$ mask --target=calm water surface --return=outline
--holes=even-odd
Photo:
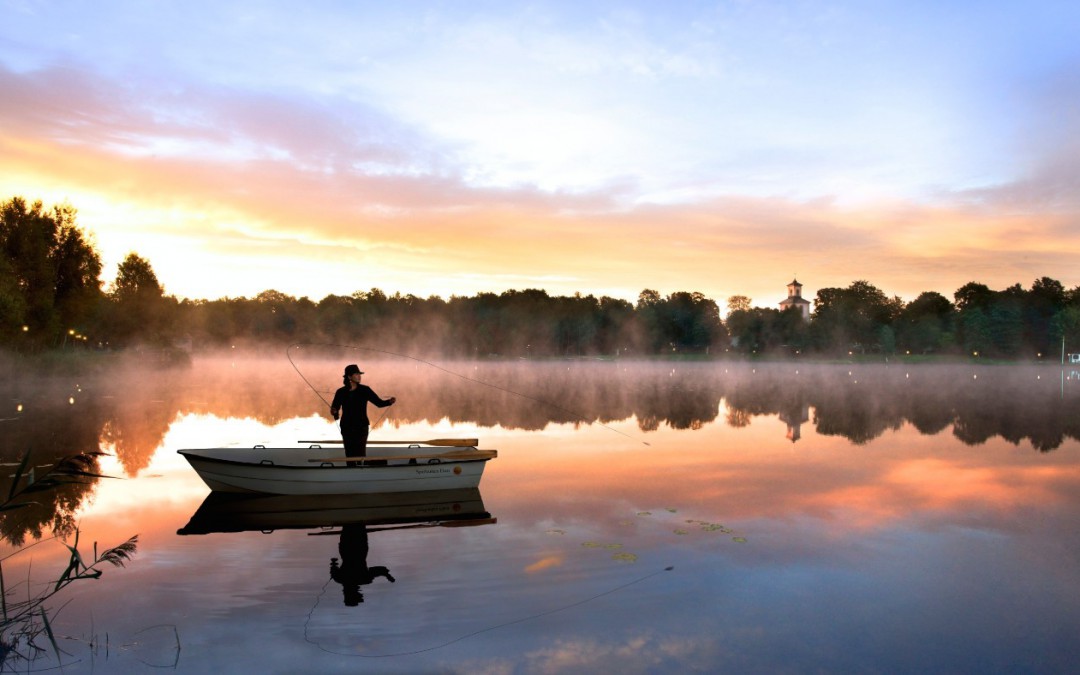
[[[10,602],[49,587],[66,568],[71,552],[52,536],[57,531],[87,556],[138,535],[137,552],[124,567],[104,566],[102,578],[72,583],[44,605],[67,672],[397,672],[540,673],[591,672],[1074,672],[1080,651],[1080,379],[1058,367],[747,364],[645,364],[594,362],[430,365],[406,361],[366,362],[365,383],[400,402],[380,418],[372,436],[387,439],[475,437],[501,454],[489,464],[478,490],[406,505],[328,503],[219,505],[176,450],[190,447],[280,445],[337,436],[321,400],[285,360],[202,360],[184,370],[107,372],[78,381],[14,378],[4,385],[0,428],[7,495],[20,453],[30,448],[41,472],[64,454],[101,449],[96,471],[113,477],[38,494],[33,506],[0,514],[3,575]],[[298,359],[301,373],[328,399],[351,355],[330,361]],[[24,672],[57,666],[51,642],[39,635],[37,658],[24,643],[5,655],[4,668]],[[331,560],[346,558],[374,572],[356,595],[331,577]],[[334,526],[349,508],[388,509],[367,531]]]

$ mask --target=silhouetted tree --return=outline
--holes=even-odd
[[[987,309],[993,300],[994,294],[986,285],[975,282],[969,282],[957,290],[954,295],[957,310],[962,311],[975,308]]]
[[[83,333],[86,329],[101,297],[101,261],[96,250],[76,223],[76,210],[68,204],[58,205],[47,211],[40,200],[29,206],[23,197],[14,197],[0,205],[0,290],[0,337],[10,344],[15,338],[32,347],[55,346],[67,343],[68,331]]]
[[[751,299],[744,295],[734,295],[728,297],[727,304],[727,308],[729,315],[734,312],[741,311],[749,311],[751,308]]]
[[[972,282],[958,289],[955,295],[958,309],[957,324],[960,344],[966,353],[994,356],[1018,356],[1026,347],[1033,352],[1036,348],[1025,337],[1028,325],[1025,321],[1025,311],[1030,295],[1018,283],[1001,291],[994,291],[983,285]],[[1048,318],[1042,341],[1048,341]]]
[[[1044,276],[1034,281],[1024,301],[1024,339],[1030,349],[1038,353],[1048,353],[1052,348],[1052,343],[1057,341],[1052,334],[1052,321],[1065,308],[1067,301],[1067,294],[1063,285],[1057,280]]]
[[[948,348],[953,342],[953,323],[955,315],[955,308],[952,302],[938,292],[924,292],[905,306],[894,325],[899,348],[920,353],[937,352]]]
[[[1063,347],[1062,343],[1064,339],[1064,350],[1071,352],[1080,351],[1080,306],[1068,306],[1057,313],[1051,321],[1049,332],[1054,342],[1055,352]]]
[[[657,291],[650,289],[644,289],[639,294],[638,300],[635,306],[636,318],[638,323],[642,349],[648,353],[656,353],[665,348],[665,333],[662,326],[663,319],[661,311],[661,296]]]
[[[169,339],[162,331],[165,318],[164,291],[149,262],[134,252],[130,252],[118,267],[118,272],[109,295],[112,304],[107,330],[112,345],[122,347],[138,343],[162,344]]]
[[[881,348],[882,327],[891,325],[904,306],[899,298],[888,298],[882,291],[866,281],[854,281],[847,289],[833,288],[823,288],[818,292],[812,317],[812,336],[818,349],[843,349],[864,351],[873,348]]]

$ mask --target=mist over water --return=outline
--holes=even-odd
[[[820,434],[840,436],[863,444],[908,422],[925,435],[949,429],[962,443],[977,444],[998,436],[1016,444],[1024,440],[1040,451],[1054,450],[1066,439],[1080,439],[1080,421],[1075,414],[1080,397],[1080,373],[1055,366],[904,365],[870,364],[858,365],[640,362],[598,361],[425,362],[384,358],[363,362],[364,382],[384,397],[397,396],[398,405],[371,413],[376,429],[441,422],[534,431],[561,424],[598,425],[631,421],[643,440],[659,428],[696,429],[715,423],[742,428],[758,417],[777,417],[813,427]],[[299,375],[284,358],[199,358],[191,368],[118,370],[70,378],[15,377],[0,385],[4,434],[0,450],[7,458],[31,448],[50,457],[111,444],[130,474],[145,466],[176,417],[193,414],[252,419],[270,426],[295,417],[324,416],[332,432],[327,403],[341,384],[343,364],[360,360],[350,354],[335,360],[296,360]]]
[[[323,672],[573,672],[609,668],[630,672],[825,670],[1010,670],[1064,672],[1077,654],[1070,635],[1080,628],[1079,542],[1074,526],[1080,509],[1080,374],[1057,366],[1015,366],[550,360],[423,362],[401,356],[294,351],[295,371],[286,357],[197,357],[188,368],[116,368],[76,378],[17,376],[0,383],[0,459],[11,467],[28,449],[40,470],[71,453],[104,451],[95,468],[118,479],[96,479],[33,495],[34,506],[0,514],[5,578],[14,578],[32,552],[34,574],[46,573],[51,534],[107,545],[140,534],[135,560],[71,591],[59,623],[70,636],[105,629],[119,642],[154,626],[175,626],[181,650],[164,638],[142,660],[158,664],[180,654],[177,671],[316,670]],[[330,557],[340,556],[338,537],[280,527],[193,536],[178,536],[209,492],[175,452],[180,447],[291,445],[308,438],[338,438],[326,407],[348,363],[359,363],[365,383],[397,405],[371,411],[374,439],[474,437],[499,450],[475,494],[455,508],[491,517],[480,526],[389,529],[371,534],[368,564],[386,566],[397,580],[371,582],[359,607],[343,606],[340,587],[326,576]],[[131,655],[95,656],[80,646],[80,662],[64,666],[73,673],[142,665]],[[121,596],[136,607],[125,611],[114,601]],[[373,663],[371,654],[404,654]]]

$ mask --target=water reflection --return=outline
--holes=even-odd
[[[331,558],[330,567],[330,577],[342,587],[345,606],[356,606],[364,600],[361,587],[373,583],[376,578],[383,577],[392,583],[396,581],[386,566],[369,566],[367,560],[369,550],[367,526],[362,523],[344,525],[340,533],[338,548],[341,561],[339,565],[338,558]]]
[[[196,535],[253,531],[270,533],[276,530],[332,528],[358,524],[386,529],[411,529],[477,522],[494,522],[485,508],[478,488],[373,494],[337,495],[265,495],[210,492],[186,525],[176,532],[181,535]]]
[[[73,456],[85,457],[86,461],[83,467],[88,473],[96,473],[103,417],[100,401],[85,393],[78,384],[45,381],[27,384],[9,381],[4,388],[10,412],[0,423],[0,494],[7,496],[20,492],[46,472]],[[48,530],[65,537],[74,533],[76,511],[90,493],[93,480],[71,481],[46,491],[37,492],[23,500],[24,508],[6,512],[0,523],[0,536],[17,546],[27,538],[40,539]],[[16,469],[25,454],[30,456],[24,473],[17,476]]]
[[[906,420],[928,433],[935,433],[960,417],[967,427],[980,426],[982,418],[1016,410],[1001,423],[971,435],[973,442],[998,434],[1010,439],[1029,437],[1048,424],[1055,432],[1040,447],[1051,444],[1053,435],[1075,436],[1078,428],[1060,413],[1078,401],[1071,383],[1058,384],[1057,369],[1042,367],[974,366],[806,365],[688,364],[591,362],[444,364],[446,368],[378,361],[369,367],[371,381],[403,392],[402,403],[386,413],[384,422],[395,424],[449,421],[535,431],[554,423],[600,423],[635,418],[641,430],[698,428],[717,419],[719,403],[725,400],[730,423],[737,426],[741,415],[778,415],[812,406],[820,429],[861,443]],[[61,425],[23,424],[49,437],[102,442],[114,448],[132,474],[143,467],[178,414],[207,413],[223,417],[249,417],[268,424],[327,411],[317,395],[278,361],[204,361],[166,377],[147,378],[137,372],[98,378],[76,385],[45,384],[24,380],[7,384],[7,397],[21,408],[12,417],[16,421],[49,415]],[[337,381],[338,362],[308,363],[307,379],[325,386],[324,397]],[[1025,425],[1028,410],[1038,408],[1045,414]]]
[[[467,424],[513,430],[542,430],[553,424],[606,425],[631,419],[645,436],[662,429],[697,430],[717,421],[741,429],[760,417],[775,417],[784,423],[788,440],[796,443],[810,434],[842,437],[860,446],[908,423],[923,434],[937,434],[947,429],[964,444],[978,445],[998,436],[1016,445],[1026,441],[1042,452],[1056,449],[1067,439],[1080,438],[1080,385],[1055,368],[952,365],[931,366],[708,363],[536,362],[424,364],[394,360],[365,363],[370,383],[400,392],[399,403],[375,421],[385,430],[407,425]],[[56,379],[13,378],[0,385],[8,410],[0,416],[0,461],[10,465],[29,450],[37,467],[45,467],[70,454],[103,451],[115,454],[128,477],[145,470],[173,423],[184,415],[203,414],[223,419],[248,418],[270,425],[297,418],[326,415],[326,406],[282,358],[263,360],[197,360],[191,368],[148,374],[138,370],[110,372],[75,382]],[[0,522],[0,534],[17,543],[48,531],[71,533],[75,514],[90,494],[91,485],[71,485],[46,495],[36,507],[21,510]],[[324,398],[338,382],[342,360],[298,361],[308,381],[325,384]],[[10,476],[0,476],[0,490],[10,489]],[[216,446],[221,438],[205,438],[199,442]]]
[[[363,364],[372,378],[387,378],[403,407],[383,419],[379,435],[412,438],[476,434],[501,449],[479,493],[401,513],[401,505],[321,498],[207,496],[204,485],[174,452],[179,440],[243,444],[333,427],[312,392],[290,385],[296,374],[254,369],[235,377],[197,367],[174,377],[170,391],[152,391],[177,417],[147,467],[127,480],[99,482],[94,500],[78,511],[84,541],[114,541],[138,530],[144,556],[103,584],[84,584],[59,618],[68,636],[102,625],[116,638],[170,622],[184,646],[178,672],[724,672],[903,672],[1072,671],[1080,596],[1076,578],[1080,443],[1068,440],[1078,397],[1057,371],[1036,368],[920,369],[692,364],[647,364],[636,370],[610,363],[489,366],[500,386],[542,397],[564,390],[559,406],[594,417],[556,426],[571,415],[509,393],[470,388],[378,363]],[[353,582],[364,603],[345,605],[345,586],[329,574],[332,557],[340,569],[363,564],[372,583]],[[1003,435],[1037,433],[1041,420],[1066,439],[1056,452],[1038,453],[1024,435],[1018,449]],[[482,417],[508,427],[521,420],[551,425],[543,433],[503,428],[449,430],[449,421],[474,422]],[[421,415],[438,409],[434,396],[447,408],[435,433]],[[499,515],[498,526],[451,529],[452,524],[489,520],[488,508]],[[263,404],[285,417],[259,424],[243,415],[264,416]],[[645,438],[650,446],[629,442],[601,425]],[[220,385],[225,408],[217,411],[208,392]],[[989,433],[990,439],[973,450],[960,441]],[[102,670],[121,672],[124,664],[115,654]],[[330,363],[328,383],[334,384],[341,366]],[[127,414],[120,425],[138,424],[139,415]]]
[[[1042,451],[1055,449],[1067,438],[1080,438],[1080,419],[1071,414],[1080,398],[1080,384],[1053,367],[938,365],[931,366],[861,365],[597,363],[593,362],[446,364],[437,368],[416,363],[376,362],[367,367],[372,383],[402,393],[400,402],[376,420],[376,428],[448,422],[521,430],[543,430],[551,424],[600,424],[633,419],[640,431],[699,429],[721,417],[730,427],[743,427],[759,416],[776,416],[786,423],[788,439],[794,442],[806,434],[808,421],[819,434],[842,436],[861,445],[907,422],[926,435],[950,428],[961,442],[977,446],[998,435],[1013,443],[1027,441]],[[326,416],[325,403],[281,361],[201,361],[163,377],[148,378],[136,372],[109,374],[77,383],[20,379],[0,385],[10,409],[1,422],[0,460],[9,461],[30,448],[39,462],[54,461],[66,455],[103,449],[117,455],[129,476],[145,469],[173,421],[183,415],[206,414],[224,418],[250,418],[269,425],[297,417]],[[339,362],[301,363],[308,381],[325,383],[325,396],[338,379]],[[75,493],[54,504],[53,513],[70,513],[82,497]],[[43,513],[38,521],[23,524],[24,531],[37,532],[49,521]],[[206,446],[222,442],[206,438]]]
[[[307,529],[330,528],[311,533],[317,535],[337,535],[339,556],[330,558],[330,579],[341,586],[344,604],[351,607],[364,602],[363,588],[382,578],[392,583],[397,582],[386,565],[369,565],[369,532],[436,527],[456,527],[493,524],[497,521],[486,511],[479,490],[471,489],[356,495],[280,496],[244,495],[212,492],[178,534],[185,535],[251,531],[271,532],[280,529]]]

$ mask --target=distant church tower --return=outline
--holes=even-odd
[[[779,419],[787,425],[787,431],[786,438],[793,443],[797,442],[801,437],[801,425],[809,421],[809,403],[802,401],[785,406],[785,409],[780,412]]]
[[[787,285],[788,297],[779,303],[781,311],[794,307],[798,308],[804,320],[808,322],[810,319],[810,302],[801,297],[801,293],[802,285],[795,279]]]

